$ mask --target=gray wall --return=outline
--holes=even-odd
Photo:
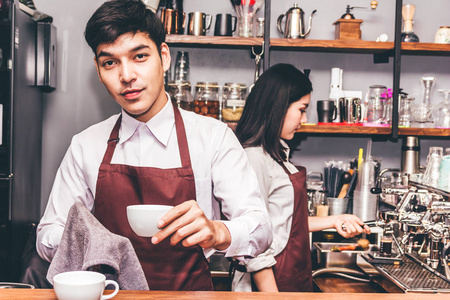
[[[42,180],[42,210],[45,207],[57,169],[70,143],[71,137],[90,125],[100,121],[119,111],[118,105],[110,98],[98,80],[93,63],[93,54],[86,44],[83,37],[84,27],[89,17],[103,1],[99,0],[34,0],[38,9],[53,16],[58,32],[58,86],[57,90],[45,96],[43,135]],[[360,90],[365,92],[371,84],[382,84],[392,88],[392,57],[388,64],[373,64],[373,55],[355,54],[315,53],[291,51],[271,51],[271,63],[288,62],[301,69],[311,69],[311,77],[314,89],[311,106],[307,115],[310,122],[317,122],[315,100],[326,99],[329,92],[331,67],[339,67],[344,69],[343,86],[345,90]],[[252,83],[255,65],[248,50],[229,50],[188,48],[191,68],[191,82],[203,81],[232,82]],[[369,138],[344,137],[307,137],[297,136],[301,150],[294,153],[293,162],[306,166],[310,171],[321,171],[323,162],[330,159],[347,160],[356,157],[360,147],[365,148]],[[318,10],[313,20],[313,27],[308,39],[334,39],[334,23],[345,11],[345,5],[369,7],[370,0],[313,0],[304,1],[272,0],[272,18],[271,37],[282,37],[276,30],[274,21],[297,1],[308,16],[314,9]],[[420,76],[435,75],[437,79],[432,101],[437,104],[443,97],[436,92],[439,88],[450,88],[450,57],[436,57],[402,56],[402,67],[401,86],[420,102],[421,96]],[[435,33],[439,26],[449,25],[450,0],[421,1],[412,0],[408,2],[416,5],[414,30],[422,42],[433,42]],[[394,37],[394,1],[382,0],[375,11],[359,9],[352,11],[356,18],[365,20],[361,27],[363,40],[374,40],[382,33],[386,33],[392,42]],[[400,167],[401,139],[397,142],[387,141],[374,141],[372,154],[382,159],[382,167]],[[202,11],[214,15],[218,13],[234,13],[229,0],[185,0],[185,12]],[[423,164],[430,145],[450,146],[450,141],[442,139],[421,139],[422,153]],[[179,48],[173,48],[171,52],[174,59]],[[263,9],[257,14],[263,16]],[[212,29],[207,35],[213,35]]]

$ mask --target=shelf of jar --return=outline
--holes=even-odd
[[[166,35],[166,41],[169,45],[173,46],[192,47],[200,46],[205,46],[223,48],[247,48],[253,46],[261,46],[263,42],[263,38],[247,37],[241,37],[219,36],[203,36],[181,35]]]
[[[293,49],[306,51],[323,52],[331,52],[354,53],[370,53],[368,54],[381,53],[393,50],[394,46],[394,42],[381,42],[357,40],[323,40],[301,39],[273,38],[270,41],[270,47],[278,50],[288,50]]]
[[[402,54],[407,55],[418,55],[439,56],[450,56],[450,44],[427,43],[412,43],[414,42],[407,43],[403,42],[401,46],[402,48]]]

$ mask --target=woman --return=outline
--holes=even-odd
[[[329,228],[336,228],[337,232],[348,239],[363,232],[370,233],[370,229],[358,217],[348,214],[324,217],[308,217],[307,206],[305,168],[298,169],[289,162],[289,148],[285,141],[293,138],[296,131],[307,119],[305,114],[310,102],[312,87],[310,80],[299,70],[288,64],[277,64],[265,71],[257,81],[248,97],[242,116],[236,128],[236,134],[244,148],[251,163],[257,174],[262,193],[273,225],[273,242],[267,251],[245,264],[248,273],[236,272],[233,282],[233,291],[251,291],[250,272],[258,290],[270,292],[277,291],[312,291],[312,279],[309,231],[318,231]]]

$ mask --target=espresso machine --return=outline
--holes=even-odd
[[[384,231],[393,233],[394,246],[396,248],[391,255],[403,261],[408,260],[412,261],[419,266],[432,273],[435,278],[439,278],[450,286],[450,204],[449,199],[450,193],[443,191],[435,190],[419,184],[410,183],[407,189],[394,209],[380,213],[380,219],[376,222]],[[381,273],[389,268],[381,266],[376,267]],[[391,279],[400,281],[405,278],[398,279],[392,277]],[[415,275],[411,275],[408,280],[414,279]],[[404,274],[409,274],[407,269]]]

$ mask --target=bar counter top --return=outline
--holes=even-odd
[[[448,294],[390,294],[368,293],[263,293],[223,292],[184,292],[162,291],[128,291],[122,290],[112,299],[116,300],[125,299],[178,299],[192,299],[201,300],[205,299],[228,300],[245,300],[260,299],[269,300],[294,299],[311,300],[309,299],[322,300],[336,299],[343,300],[379,300],[381,296],[385,300],[427,300],[450,299]],[[29,300],[57,300],[53,289],[0,289],[0,299]],[[108,290],[105,294],[109,294]]]

